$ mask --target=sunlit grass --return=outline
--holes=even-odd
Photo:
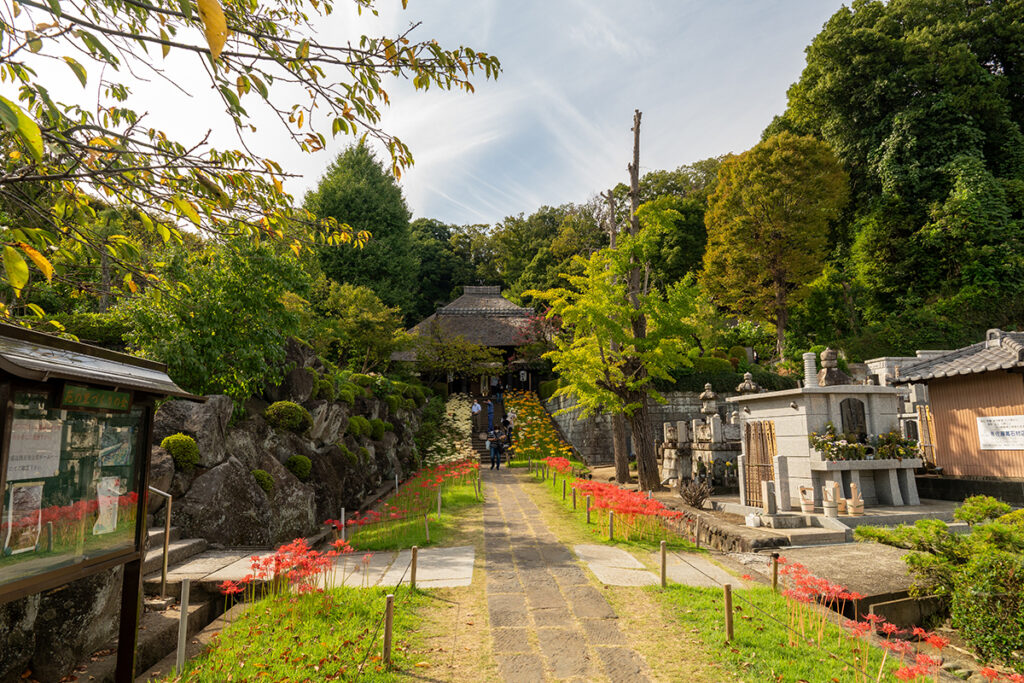
[[[348,526],[348,540],[356,551],[366,550],[370,551],[406,549],[416,545],[420,547],[444,545],[446,541],[457,529],[461,518],[460,511],[482,503],[483,498],[476,498],[474,482],[449,486],[442,490],[441,515],[438,519],[436,508],[436,497],[427,511],[423,514],[411,514],[400,519],[386,520],[363,526]],[[426,538],[428,524],[430,540]],[[436,490],[431,490],[432,496],[436,496]],[[425,514],[429,523],[423,522]]]

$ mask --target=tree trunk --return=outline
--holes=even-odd
[[[631,402],[636,401],[641,405],[630,415],[629,420],[632,439],[637,458],[637,465],[639,489],[643,491],[654,490],[660,490],[661,486],[660,474],[658,470],[654,444],[647,429],[648,415],[648,398],[645,392],[638,392]]]
[[[612,434],[614,459],[616,474],[616,481],[620,484],[624,484],[629,482],[630,474],[626,438],[626,426],[624,416],[620,413],[612,414]]]
[[[776,284],[776,299],[775,303],[776,323],[776,359],[780,361],[784,359],[783,352],[785,333],[788,321],[788,312],[785,300],[784,290],[782,284]]]
[[[105,240],[100,246],[101,289],[98,305],[99,311],[104,313],[108,311],[109,307],[111,284],[109,257],[106,248]]]

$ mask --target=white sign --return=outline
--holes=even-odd
[[[9,452],[8,481],[13,481],[51,477],[58,474],[61,451],[61,422],[57,420],[31,419],[14,419],[12,425]]]
[[[980,446],[980,450],[1024,450],[1024,415],[1006,416],[978,417],[977,421]]]

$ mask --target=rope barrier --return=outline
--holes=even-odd
[[[358,681],[363,671],[364,666],[375,644],[377,637],[386,615],[382,613],[375,627],[369,644],[362,660],[359,665],[355,676],[353,680]],[[396,588],[400,586],[412,564],[410,559],[410,561],[396,585]],[[400,603],[406,599],[411,590],[408,590],[405,595],[401,598]]]

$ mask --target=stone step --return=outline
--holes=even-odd
[[[236,549],[229,550],[207,550],[169,568],[166,590],[168,596],[179,598],[181,594],[181,583],[184,578],[191,579],[191,594],[195,600],[213,596],[219,596],[218,584],[227,579],[236,580],[249,573],[252,555],[270,554],[270,550]],[[158,567],[157,571],[144,575],[144,589],[147,594],[159,594],[161,576]],[[230,567],[232,571],[225,573]]]
[[[168,550],[168,563],[169,569],[205,551],[208,545],[206,539],[179,539],[170,543]],[[162,569],[163,555],[162,541],[147,549],[143,567],[143,575],[155,572],[159,573]]]
[[[148,538],[148,543],[147,548],[153,548],[162,547],[165,530],[163,526],[161,525],[147,530]],[[178,541],[181,537],[180,528],[172,526],[170,530],[170,542]]]

